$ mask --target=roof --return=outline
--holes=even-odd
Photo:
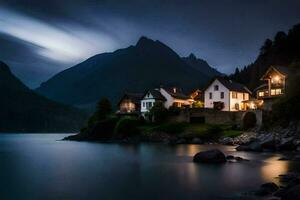
[[[256,91],[264,89],[267,89],[268,88],[268,84],[263,84],[259,86],[252,91]]]
[[[246,93],[250,93],[251,95],[251,92],[245,85],[235,82],[224,77],[216,77],[214,78],[213,78],[205,88],[205,90],[216,80],[217,80],[229,90],[232,91]]]
[[[161,94],[159,90],[155,89],[152,89],[148,91],[143,95],[142,96],[143,99],[147,93],[151,93],[151,95],[152,95],[154,99],[159,100],[166,101],[166,98]]]
[[[263,80],[267,77],[266,76],[272,69],[276,71],[284,76],[288,76],[296,73],[296,71],[284,66],[270,66],[267,70],[263,75],[261,78],[261,80]]]
[[[133,103],[138,104],[140,103],[140,101],[144,95],[141,93],[131,93],[126,92],[123,96],[119,102],[119,105],[122,101],[122,100],[126,99],[130,99]]]
[[[204,96],[201,90],[197,89],[193,90],[190,94],[190,97],[195,100],[200,101],[204,101]]]
[[[168,94],[177,99],[181,99],[185,100],[190,99],[192,98],[186,95],[182,92],[182,89],[174,87],[171,88],[163,88]],[[175,92],[174,90],[175,88]]]

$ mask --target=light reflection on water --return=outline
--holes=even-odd
[[[299,170],[300,166],[296,163],[285,161],[278,161],[280,154],[264,153],[236,152],[232,146],[209,145],[176,145],[172,146],[156,144],[126,145],[114,144],[106,144],[82,142],[56,141],[65,136],[56,134],[46,135],[37,134],[27,135],[0,135],[0,192],[2,199],[131,199],[219,199],[236,193],[257,189],[261,183],[279,180],[274,178],[291,170]],[[228,155],[240,156],[249,159],[251,162],[229,163],[218,165],[194,164],[191,157],[198,152],[213,148],[218,148]]]
[[[279,183],[279,179],[275,179],[274,181],[274,177],[276,177],[281,174],[285,174],[288,172],[289,162],[287,161],[283,161],[277,160],[281,157],[279,156],[274,156],[265,160],[263,165],[261,168],[261,174],[264,181],[267,182],[273,181],[277,183],[277,184]]]

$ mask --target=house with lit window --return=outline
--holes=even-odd
[[[204,107],[218,110],[227,111],[234,111],[247,110],[246,106],[244,102],[250,99],[251,92],[250,91],[247,87],[241,84],[235,82],[224,77],[215,77],[215,78],[211,80],[207,86],[205,87],[204,94]]]
[[[193,101],[193,106],[191,107],[200,108],[204,107],[204,94],[201,90],[197,89],[196,89],[194,90],[190,93],[191,100],[192,98],[194,102]]]
[[[190,96],[184,94],[180,88],[173,87],[169,88],[160,87],[160,88],[155,89],[147,91],[143,97],[142,96],[141,105],[141,113],[143,114],[150,111],[150,110],[157,101],[159,101],[163,103],[164,107],[168,109],[172,106],[179,107],[191,107],[194,101]]]
[[[255,89],[257,99],[259,100],[263,100],[264,103],[263,108],[266,110],[271,110],[272,105],[274,101],[275,100],[285,94],[286,88],[286,84],[288,76],[294,73],[296,73],[286,67],[280,66],[271,66],[264,74],[261,78],[262,81],[265,81],[265,84],[262,85]]]
[[[137,115],[140,113],[141,101],[143,94],[135,93],[125,93],[120,100],[118,104],[119,109],[117,112],[117,114],[126,115]]]
[[[166,98],[161,94],[159,89],[153,89],[148,91],[142,96],[141,103],[141,114],[143,115],[148,112],[149,112],[152,107],[153,107],[156,102],[160,102],[164,103],[166,100]]]
[[[165,88],[161,87],[160,89],[160,93],[166,98],[165,104],[164,102],[165,108],[168,108],[172,106],[179,107],[191,107],[194,101],[191,97],[183,93],[182,89],[180,88],[173,87],[169,88]]]

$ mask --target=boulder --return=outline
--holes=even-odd
[[[193,144],[203,144],[203,141],[199,138],[193,138],[191,142]]]
[[[298,185],[297,185],[287,190],[282,197],[282,200],[300,200],[300,184]]]
[[[234,160],[236,158],[234,157],[235,156],[230,155],[226,156],[226,159],[229,160]]]
[[[234,143],[234,142],[233,138],[227,137],[225,137],[221,139],[220,140],[219,142],[224,145],[233,145]]]
[[[258,152],[262,151],[262,146],[259,140],[255,140],[250,143],[251,144],[245,145],[241,145],[236,148],[237,151],[253,151]]]
[[[226,162],[226,158],[224,154],[220,150],[216,149],[214,149],[212,150],[200,152],[195,155],[193,159],[194,162],[205,163],[224,163]]]
[[[285,151],[289,151],[296,150],[297,147],[294,143],[294,139],[293,137],[289,137],[287,138],[282,138],[282,141],[281,139],[280,143],[277,148],[279,149],[277,150]]]
[[[238,156],[233,158],[237,161],[249,161],[249,160]]]
[[[272,182],[268,183],[262,184],[260,188],[258,188],[260,189],[256,191],[255,194],[261,196],[269,195],[277,191],[279,188],[275,183]]]
[[[262,148],[265,149],[272,150],[276,150],[276,145],[279,141],[274,138],[276,137],[272,134],[267,134],[262,138],[261,139],[260,143]]]
[[[180,138],[178,139],[177,139],[175,143],[178,144],[186,144],[187,142],[184,138]]]

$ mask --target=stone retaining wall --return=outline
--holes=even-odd
[[[247,112],[253,112],[256,116],[257,124],[256,122],[257,127],[262,125],[262,111],[260,110],[238,111],[234,112],[224,111],[220,111],[212,109],[202,108],[190,108],[192,109],[188,109],[182,110],[178,115],[170,117],[170,121],[177,122],[190,122],[188,123],[195,121],[204,121],[201,123],[216,124],[222,124],[243,125],[243,119]]]

